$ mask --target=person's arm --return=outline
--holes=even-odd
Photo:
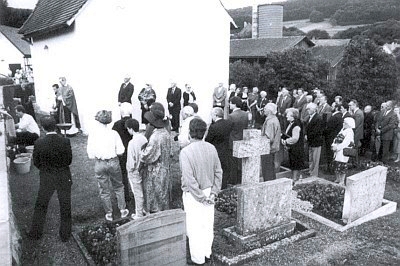
[[[119,136],[118,132],[117,132],[113,130],[112,133],[113,131],[115,142],[115,147],[116,151],[115,149],[117,155],[119,156],[123,154],[125,150],[125,148],[122,141],[120,136]]]
[[[158,144],[156,138],[150,138],[150,139],[147,145],[144,150],[141,151],[141,155],[140,157],[141,162],[148,164],[153,163],[158,160],[161,155],[161,149]]]
[[[214,180],[213,185],[211,189],[211,195],[214,195],[214,197],[212,197],[212,200],[217,196],[221,188],[222,184],[222,175],[223,173],[217,151],[215,149],[214,156],[214,162],[215,160],[214,169]]]
[[[300,135],[301,128],[299,126],[295,126],[292,131],[292,137],[286,139],[285,142],[286,144],[291,145],[296,144],[298,142]]]

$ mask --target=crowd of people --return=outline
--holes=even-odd
[[[214,200],[220,190],[241,183],[241,160],[233,156],[233,142],[243,139],[243,129],[258,128],[270,141],[270,153],[261,157],[262,179],[266,181],[275,179],[285,154],[287,154],[294,182],[301,178],[301,170],[308,168],[307,175],[318,177],[321,157],[327,163],[326,171],[336,177],[335,182],[344,185],[348,166],[358,166],[360,156],[371,155],[372,159],[387,162],[392,159],[396,162],[400,161],[400,131],[399,127],[400,109],[390,101],[384,102],[378,112],[368,105],[361,111],[357,100],[337,97],[331,105],[322,90],[314,89],[310,94],[300,88],[291,91],[284,87],[280,89],[277,97],[272,98],[264,91],[253,88],[250,94],[247,88],[240,89],[231,84],[229,92],[221,82],[213,91],[212,123],[208,125],[197,113],[199,108],[196,97],[189,84],[185,85],[182,104],[182,92],[173,81],[166,96],[169,116],[161,103],[156,101],[156,93],[149,83],[141,90],[138,97],[141,103],[142,121],[146,126],[146,131],[140,132],[140,122],[132,117],[132,98],[134,87],[127,76],[120,88],[118,95],[121,119],[112,124],[112,115],[110,110],[99,110],[94,118],[98,126],[89,134],[87,146],[88,157],[94,160],[94,175],[98,183],[99,195],[104,208],[106,221],[114,220],[111,196],[115,195],[121,218],[130,217],[136,221],[144,216],[171,208],[171,184],[170,175],[173,141],[178,142],[180,149],[179,157],[183,205],[187,216],[187,230],[192,263],[202,264],[210,258],[213,235]],[[44,221],[36,217],[45,213],[49,199],[55,190],[65,196],[59,198],[62,210],[60,232],[61,240],[68,239],[71,225],[69,156],[60,161],[52,157],[59,153],[58,146],[63,146],[70,153],[70,142],[54,138],[56,119],[46,116],[41,124],[47,133],[45,139],[59,142],[57,149],[40,152],[39,147],[47,142],[35,140],[34,163],[39,168],[41,178],[46,179],[40,187],[30,234],[31,238],[40,238]],[[59,110],[68,109],[67,114],[73,119],[75,113],[56,83],[54,89]],[[55,171],[60,167],[65,171],[65,186],[56,185]],[[70,95],[73,90],[66,85],[65,78],[60,78],[60,83]],[[351,158],[345,151],[347,147],[357,151]],[[127,203],[134,198],[135,210],[129,210]],[[47,158],[53,158],[53,163],[46,163]],[[79,123],[79,116],[74,121]]]

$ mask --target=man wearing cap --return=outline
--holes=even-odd
[[[114,191],[117,199],[118,208],[120,209],[121,217],[122,218],[128,217],[129,211],[126,207],[124,188],[118,157],[124,153],[125,149],[120,137],[116,131],[107,127],[107,124],[110,124],[112,120],[112,116],[111,111],[102,110],[96,113],[95,120],[98,122],[96,130],[94,130],[89,134],[87,148],[88,157],[95,160],[95,176],[97,180],[101,199],[106,213],[105,217],[107,221],[113,221],[113,211],[111,197],[112,190]]]
[[[276,172],[279,168],[280,165],[275,155],[280,150],[281,134],[281,129],[279,120],[276,116],[277,110],[276,104],[272,103],[268,103],[264,108],[264,113],[266,116],[265,121],[262,127],[261,132],[261,136],[266,136],[270,141],[270,153],[265,155],[261,155],[262,169],[262,174],[265,181],[272,180],[276,179]]]
[[[182,92],[181,94],[181,89],[177,87],[175,82],[171,82],[171,86],[168,90],[167,95],[168,110],[170,115],[171,115],[171,125],[172,129],[170,130],[178,132],[179,129],[180,117],[179,118],[181,107],[181,98]]]
[[[317,105],[314,103],[308,103],[306,109],[310,116],[310,117],[306,125],[306,133],[305,140],[307,141],[309,150],[309,172],[310,176],[314,177],[318,177],[320,156],[321,154],[321,148],[323,144],[323,124],[322,119],[318,113],[317,115]]]
[[[227,179],[229,176],[230,163],[229,148],[229,140],[230,134],[232,127],[232,122],[223,118],[224,114],[222,108],[218,107],[213,107],[211,115],[213,123],[209,126],[207,136],[204,140],[214,145],[215,149],[216,148],[223,172],[222,183],[222,187],[223,189],[227,187]]]
[[[128,75],[126,75],[124,79],[124,82],[121,84],[120,89],[118,95],[118,104],[121,105],[121,103],[128,102],[126,103],[132,104],[132,103],[131,99],[134,91],[134,86],[130,81],[131,77]]]
[[[246,111],[241,110],[242,102],[241,98],[235,96],[230,99],[230,108],[233,112],[227,116],[229,117],[226,119],[232,123],[232,129],[230,134],[229,145],[229,153],[231,160],[231,167],[230,180],[228,180],[228,184],[235,185],[241,183],[242,167],[240,159],[233,157],[233,141],[243,140],[243,130],[247,128],[248,124],[248,115]]]
[[[126,121],[131,117],[132,107],[128,102],[121,102],[120,109],[121,119],[115,122],[112,128],[114,130],[118,133],[121,139],[125,149],[124,153],[118,157],[121,169],[122,177],[122,181],[124,185],[125,200],[128,202],[131,200],[129,185],[126,168],[127,156],[127,149],[129,141],[132,139],[132,135],[128,131],[125,126]]]

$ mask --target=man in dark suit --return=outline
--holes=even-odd
[[[54,192],[57,191],[60,208],[61,223],[60,223],[59,234],[63,242],[67,241],[71,234],[71,184],[72,186],[71,174],[69,166],[72,161],[72,152],[69,138],[64,138],[60,136],[55,132],[56,128],[56,123],[53,117],[47,116],[41,119],[42,128],[47,132],[45,137],[38,139],[35,143],[33,154],[33,159],[34,165],[40,170],[40,185],[33,216],[31,228],[28,237],[32,239],[38,239],[42,236],[44,223],[45,222],[48,204]]]
[[[218,156],[220,160],[222,169],[223,170],[222,187],[223,189],[227,187],[227,180],[229,176],[230,162],[229,147],[229,143],[230,133],[232,129],[232,122],[228,120],[223,119],[224,114],[222,108],[217,107],[213,108],[211,115],[213,122],[209,127],[207,136],[204,140],[214,145],[218,153]]]
[[[242,167],[240,159],[233,157],[233,141],[243,140],[243,130],[247,128],[248,124],[248,115],[246,111],[241,110],[242,105],[242,101],[239,97],[235,96],[230,99],[230,109],[232,109],[232,113],[228,115],[227,120],[232,123],[232,129],[230,134],[229,143],[229,153],[231,160],[231,167],[230,180],[227,182],[234,185],[241,183]]]
[[[121,84],[118,96],[118,103],[119,105],[124,102],[128,102],[128,103],[132,104],[131,100],[134,90],[134,86],[131,82],[130,84],[130,79],[131,79],[129,75],[126,75],[125,79],[124,77],[124,82]]]
[[[292,103],[292,99],[287,88],[283,87],[285,88],[282,88],[280,97],[278,98],[277,105],[278,110],[277,111],[277,118],[279,119],[281,127],[282,128],[286,129],[287,125],[287,121],[285,116],[285,112],[287,108],[290,108]]]
[[[377,130],[376,128],[376,133],[380,135],[381,144],[378,157],[383,163],[388,163],[390,155],[389,152],[390,145],[394,135],[394,129],[397,127],[398,123],[397,115],[393,112],[393,101],[386,101],[386,111],[381,118]]]
[[[177,87],[175,82],[171,82],[171,86],[168,90],[167,97],[168,107],[169,113],[171,116],[171,123],[172,131],[174,131],[178,132],[180,124],[180,118],[179,118],[181,107],[181,102],[180,104],[181,98],[181,89]]]
[[[331,150],[331,146],[333,142],[334,139],[343,127],[343,122],[342,113],[340,112],[341,106],[341,104],[335,104],[334,111],[332,115],[327,121],[326,126],[324,132],[325,147],[325,151],[327,167],[327,171],[330,175],[334,173],[333,158],[333,151]]]
[[[349,108],[352,115],[352,117],[355,121],[355,128],[353,129],[354,133],[354,141],[355,147],[357,151],[356,157],[352,159],[353,163],[353,167],[358,167],[359,163],[359,159],[358,150],[361,146],[361,140],[363,139],[364,135],[363,131],[364,121],[364,115],[363,110],[359,109],[359,105],[357,101],[353,99],[349,102]]]
[[[305,107],[307,103],[307,99],[305,94],[304,93],[304,89],[302,88],[300,88],[297,90],[298,96],[295,100],[293,104],[293,108],[294,108],[298,109],[300,117],[304,109],[305,112]]]
[[[309,103],[306,108],[306,109],[310,116],[309,120],[306,125],[306,134],[305,138],[307,141],[309,149],[309,168],[310,176],[314,177],[318,177],[319,165],[321,150],[323,143],[323,126],[322,119],[317,112],[317,105],[314,103]]]
[[[128,131],[125,126],[126,121],[131,118],[132,108],[130,104],[125,102],[120,105],[120,109],[121,119],[115,122],[112,129],[116,131],[119,135],[125,148],[124,153],[120,156],[118,156],[122,177],[122,182],[124,186],[125,201],[130,202],[133,197],[131,197],[130,186],[126,167],[127,157],[127,150],[129,141],[132,139],[132,135]]]
[[[372,112],[372,105],[368,105],[364,107],[364,137],[362,141],[361,139],[361,148],[360,155],[365,155],[366,151],[370,150],[371,140],[373,130],[374,126],[374,115]]]

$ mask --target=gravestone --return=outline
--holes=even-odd
[[[261,131],[256,129],[244,129],[243,132],[243,140],[233,142],[233,156],[237,158],[242,158],[242,184],[257,183],[260,181],[260,175],[261,155],[269,154],[270,150],[270,143],[269,139],[265,136],[261,136]]]
[[[186,230],[185,211],[178,209],[174,209],[160,212],[148,215],[141,219],[127,223],[117,228],[118,246],[118,254],[121,265],[186,265]]]
[[[382,206],[386,182],[387,168],[382,166],[377,166],[347,178],[346,185],[342,219],[348,224],[376,210]]]
[[[258,241],[265,245],[292,235],[297,222],[291,220],[292,179],[283,178],[275,180],[259,183],[248,184],[237,187],[238,195],[237,218],[237,223],[235,226],[223,229],[225,234],[240,246],[250,245]]]

